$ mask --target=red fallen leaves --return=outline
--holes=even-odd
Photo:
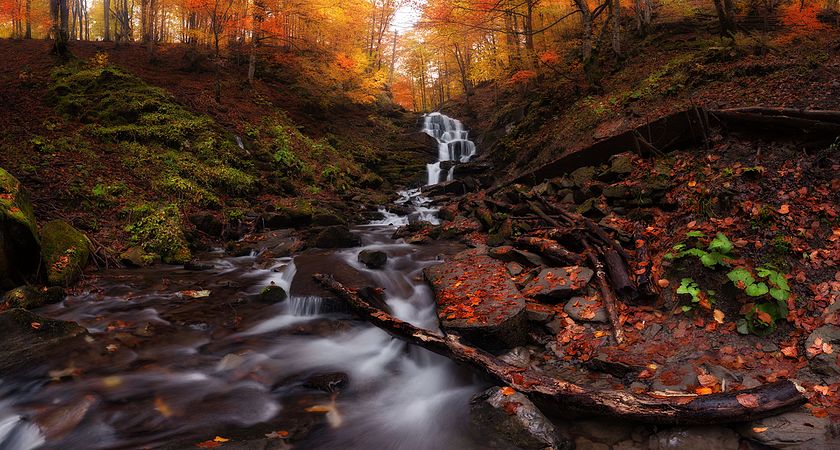
[[[518,402],[506,402],[503,407],[504,411],[509,415],[515,415],[517,411],[522,404]]]
[[[512,395],[516,392],[513,388],[509,387],[505,387],[501,388],[502,395],[508,396]]]
[[[757,408],[759,405],[759,399],[756,395],[752,394],[740,394],[735,397],[739,404],[746,408]]]
[[[41,328],[42,324],[39,322],[32,322],[30,325],[31,328],[35,330],[39,330]]]

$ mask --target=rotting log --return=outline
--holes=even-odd
[[[628,265],[620,255],[613,248],[603,251],[604,259],[612,286],[618,295],[623,298],[632,300],[638,297],[638,290],[631,278]]]
[[[584,258],[580,255],[567,250],[555,241],[550,239],[535,237],[520,237],[514,242],[518,245],[530,250],[534,251],[556,263],[580,265],[584,262]]]
[[[591,245],[584,240],[584,244],[587,250],[587,254],[591,264],[592,268],[595,272],[597,282],[601,295],[603,305],[605,309],[614,334],[614,338],[619,345],[624,341],[624,333],[618,315],[615,296],[612,288],[607,280],[603,264],[597,258]]]
[[[783,380],[745,390],[699,396],[690,394],[676,396],[649,392],[640,394],[618,390],[596,390],[548,376],[533,368],[520,368],[507,364],[486,351],[466,344],[455,334],[440,335],[415,327],[372,306],[329,276],[318,274],[315,279],[350,305],[356,313],[393,336],[447,357],[493,380],[507,385],[527,395],[542,408],[561,410],[568,413],[592,414],[647,423],[693,425],[727,423],[748,421],[770,416],[805,403],[804,389],[792,381]]]

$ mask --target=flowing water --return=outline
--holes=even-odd
[[[183,448],[216,435],[247,441],[273,432],[288,433],[298,448],[424,449],[481,447],[480,437],[472,436],[468,422],[469,399],[482,385],[449,360],[393,338],[378,329],[328,306],[321,297],[308,295],[304,285],[313,272],[330,272],[341,266],[385,291],[386,303],[396,317],[428,330],[439,330],[432,291],[422,280],[422,269],[437,262],[442,246],[415,247],[389,238],[396,227],[414,220],[438,221],[428,200],[417,189],[401,192],[397,203],[413,206],[413,213],[405,217],[382,210],[382,219],[354,230],[362,239],[363,247],[273,260],[270,264],[258,264],[258,255],[234,258],[216,252],[203,259],[214,268],[199,273],[171,267],[107,271],[85,287],[87,291],[39,311],[42,315],[77,322],[91,332],[83,349],[72,349],[75,356],[49,370],[49,376],[0,381],[0,449],[96,449],[152,447]],[[460,122],[435,112],[426,116],[424,130],[439,141],[440,161],[429,165],[429,184],[439,182],[441,161],[467,162],[476,150]],[[268,307],[255,302],[261,289],[272,282],[291,293],[291,298]],[[384,270],[369,270],[356,260],[361,249],[385,251],[389,259]],[[327,393],[312,388],[312,376],[350,380],[340,392]]]

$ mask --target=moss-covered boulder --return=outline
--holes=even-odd
[[[90,243],[87,237],[82,233],[63,221],[55,220],[44,225],[41,232],[42,252],[43,260],[47,270],[47,278],[48,284],[56,286],[68,286],[79,279],[85,266],[87,265],[90,254]]]
[[[0,309],[13,308],[34,309],[49,304],[58,303],[64,299],[64,290],[60,287],[37,287],[28,285],[16,288],[6,293],[3,297],[3,302]]]
[[[40,263],[40,247],[33,208],[26,193],[23,189],[19,181],[6,171],[0,167],[0,291],[11,288],[29,280],[37,274]]]
[[[156,206],[145,212],[143,216],[126,227],[126,231],[130,234],[130,243],[142,249],[146,254],[159,256],[165,264],[183,264],[190,261],[192,257],[185,235],[181,212],[177,205],[171,204],[169,205]],[[152,260],[156,259],[152,255]]]

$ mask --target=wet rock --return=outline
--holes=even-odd
[[[562,437],[554,426],[536,407],[526,396],[518,392],[497,387],[493,387],[471,399],[470,416],[472,426],[480,433],[491,439],[497,437],[504,441],[507,445],[522,449],[543,449],[547,448],[562,449],[570,449],[574,447],[570,439]]]
[[[4,308],[16,308],[31,309],[38,308],[45,305],[61,302],[64,298],[64,290],[60,287],[42,287],[40,288],[32,286],[21,286],[6,293],[3,298],[3,304]]]
[[[90,253],[90,242],[85,235],[65,222],[56,219],[44,225],[41,231],[42,254],[46,267],[48,284],[53,285],[67,286],[78,280],[87,264]]]
[[[548,322],[554,317],[555,313],[551,310],[539,304],[531,302],[526,303],[526,316],[528,321],[537,323],[544,324]]]
[[[368,286],[364,286],[357,290],[357,294],[364,300],[373,306],[390,314],[392,310],[385,300],[384,290],[380,288],[376,288]]]
[[[510,238],[513,234],[513,223],[510,218],[506,218],[498,227],[495,232],[489,234],[487,240],[487,244],[492,246],[495,245],[501,245]]]
[[[341,218],[335,214],[322,212],[312,216],[312,224],[316,226],[346,225],[346,221]]]
[[[506,262],[515,262],[523,266],[530,267],[545,265],[545,261],[538,255],[524,250],[520,250],[508,245],[496,247],[489,250],[489,255],[494,258]]]
[[[29,200],[29,196],[22,187],[19,181],[6,171],[0,168],[0,291],[12,288],[25,282],[32,281],[41,268],[40,255],[40,245],[33,208]]]
[[[530,351],[525,347],[517,347],[499,356],[500,360],[513,366],[522,368],[526,368],[530,365],[531,359]]]
[[[219,219],[211,213],[204,212],[195,214],[188,217],[189,222],[193,224],[197,230],[209,236],[216,237],[221,237],[224,229],[224,225],[220,219]]]
[[[633,155],[630,153],[622,153],[617,155],[613,155],[609,160],[609,166],[598,178],[603,181],[612,181],[623,178],[629,175],[633,172]]]
[[[709,427],[676,428],[664,430],[652,435],[649,439],[649,448],[652,450],[690,450],[703,449],[738,450],[740,441],[737,433],[728,428],[707,426]]]
[[[139,247],[133,247],[120,254],[119,259],[121,263],[131,267],[147,267],[161,262],[160,256],[152,253],[148,253],[138,246]]]
[[[260,301],[264,303],[273,304],[278,303],[283,301],[287,299],[287,294],[285,290],[281,287],[272,282],[269,286],[266,287],[260,292],[259,297]]]
[[[511,280],[505,265],[476,249],[459,253],[446,263],[424,268],[425,279],[431,284],[436,296],[438,317],[444,330],[457,332],[477,345],[489,349],[509,348],[525,344],[527,337],[527,323],[525,313],[525,299]]]
[[[569,177],[574,185],[575,186],[581,188],[585,187],[589,182],[593,180],[596,174],[596,169],[591,166],[586,166],[577,169],[570,173]]]
[[[493,164],[489,161],[473,160],[468,162],[455,165],[454,171],[453,172],[454,176],[459,178],[468,175],[480,175],[493,169]]]
[[[837,363],[837,358],[835,353],[829,354],[824,353],[814,354],[808,353],[809,365],[812,371],[820,375],[833,378],[840,377],[840,368]],[[823,343],[829,344],[835,348],[840,348],[840,327],[833,325],[825,325],[813,331],[806,340],[805,349],[814,348],[818,339]]]
[[[383,268],[386,264],[387,260],[387,255],[384,251],[366,250],[362,250],[357,257],[358,261],[362,263],[370,269],[379,269]]]
[[[613,445],[623,440],[630,438],[633,428],[632,424],[625,422],[602,420],[583,420],[575,423],[574,428],[574,434],[580,434],[595,442],[609,445]]]
[[[549,333],[555,335],[559,333],[564,330],[566,326],[566,322],[560,318],[556,318],[549,321],[545,324],[545,328],[547,329]]]
[[[43,370],[37,366],[46,361],[50,361],[53,366],[57,366],[57,359],[71,355],[75,345],[87,334],[86,329],[72,322],[49,319],[19,308],[15,308],[0,313],[0,372],[5,376],[21,375],[36,370]]]
[[[595,296],[587,296],[585,297],[573,297],[564,305],[564,311],[573,319],[579,322],[584,322],[607,323],[608,319],[606,311],[603,307],[602,303]]]
[[[263,227],[270,230],[289,228],[300,228],[312,224],[312,212],[307,208],[279,207],[275,212],[264,214],[260,217],[260,221]]]
[[[463,195],[468,192],[468,188],[464,181],[460,180],[449,180],[451,181],[446,181],[433,185],[423,187],[422,191],[426,196],[431,197],[446,195]]]
[[[344,248],[355,247],[361,245],[361,239],[350,231],[348,227],[340,225],[325,227],[310,240],[310,246],[324,249],[339,248]]]
[[[47,409],[35,416],[34,420],[38,425],[41,431],[48,439],[53,440],[59,439],[73,431],[82,421],[86,416],[89,410],[98,403],[98,399],[93,395],[87,395],[70,402],[64,402],[61,407]]]
[[[522,292],[526,296],[548,301],[556,301],[566,299],[583,289],[588,283],[593,275],[593,271],[585,267],[577,266],[569,266],[571,267],[551,268],[543,269],[536,277],[526,284]]]
[[[775,416],[739,425],[736,429],[743,437],[770,447],[780,449],[792,449],[824,450],[840,448],[840,427],[831,424],[830,418],[818,418],[807,412],[799,411],[794,411]]]
[[[610,213],[608,208],[600,204],[597,198],[593,197],[583,201],[576,209],[576,212],[586,217],[598,220],[604,217]]]
[[[310,377],[304,381],[304,386],[311,389],[315,389],[330,393],[340,391],[349,384],[349,377],[346,373],[340,372],[332,372],[334,373],[319,374]]]
[[[634,197],[639,194],[639,190],[625,184],[619,183],[620,184],[615,184],[604,187],[602,194],[608,199],[629,199]]]
[[[510,274],[513,276],[517,276],[521,274],[524,270],[524,268],[519,263],[515,262],[510,262],[505,265],[505,266]]]
[[[594,442],[584,437],[580,436],[575,439],[575,450],[610,450],[610,446],[599,442]]]

